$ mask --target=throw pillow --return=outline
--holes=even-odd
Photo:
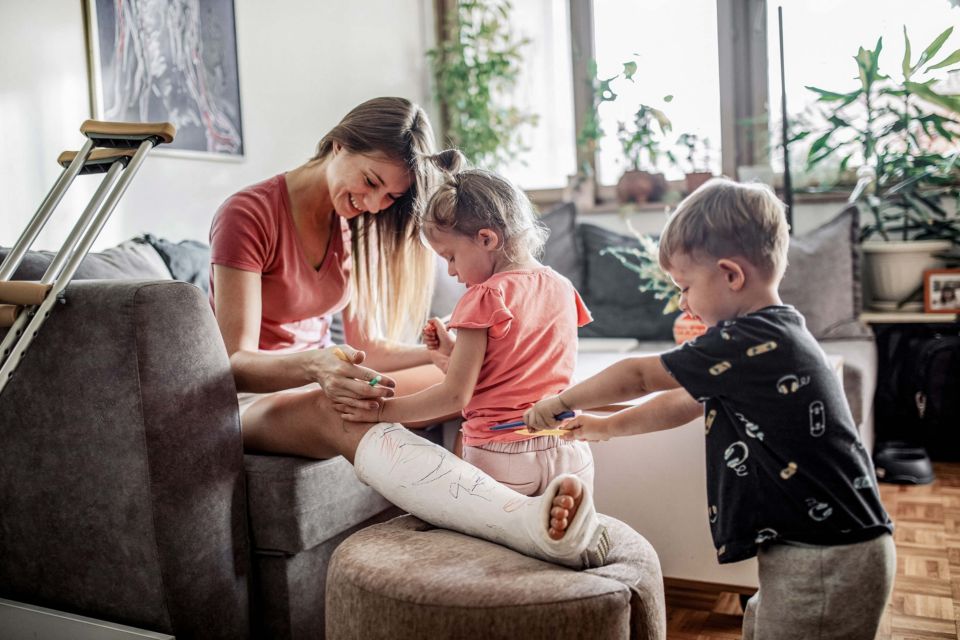
[[[543,263],[568,278],[576,289],[581,290],[583,286],[583,270],[582,251],[577,230],[577,212],[574,203],[562,203],[542,216],[540,220],[548,229],[550,233],[544,248]]]
[[[584,337],[629,337],[641,340],[672,340],[672,327],[677,314],[663,314],[665,301],[656,299],[652,292],[639,291],[640,282],[637,276],[626,268],[612,255],[600,255],[603,249],[614,246],[633,247],[640,246],[636,238],[594,225],[584,223],[578,226],[583,248],[585,279],[581,293],[594,318],[593,322],[581,328],[580,335]]]
[[[174,279],[191,283],[201,289],[205,294],[209,294],[210,247],[205,243],[193,240],[184,240],[176,243],[144,233],[141,240],[152,246],[160,256]]]
[[[793,305],[806,319],[808,329],[817,339],[838,338],[859,338],[871,336],[870,330],[857,319],[862,309],[861,290],[861,277],[858,240],[859,216],[856,206],[848,206],[832,219],[805,234],[791,238],[788,254],[788,266],[780,288],[781,297],[785,303]]]
[[[134,240],[128,240],[115,247],[110,248],[98,253],[90,253],[85,256],[72,279],[170,279],[171,275],[158,254],[151,246]],[[55,252],[45,251],[28,251],[15,273],[12,279],[29,280],[40,280],[55,256]],[[0,248],[0,259],[5,258],[9,248]]]

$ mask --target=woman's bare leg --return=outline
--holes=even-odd
[[[591,497],[576,476],[560,476],[542,496],[532,498],[516,493],[441,447],[415,435],[401,425],[344,423],[321,390],[267,396],[249,407],[243,417],[242,430],[245,448],[325,459],[341,454],[357,467],[357,476],[394,504],[435,525],[494,541],[528,555],[578,568],[602,564],[608,543],[603,527],[597,521]]]

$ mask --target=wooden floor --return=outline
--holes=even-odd
[[[881,498],[895,524],[895,539],[897,551],[897,572],[892,598],[886,610],[877,640],[960,639],[958,620],[960,616],[960,463],[935,463],[936,481],[925,486],[880,484]],[[702,640],[739,638],[742,619],[739,594],[692,588],[668,582],[666,593],[669,640]]]

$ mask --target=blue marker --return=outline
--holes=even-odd
[[[492,431],[496,431],[512,429],[519,429],[525,427],[525,423],[521,420],[520,420],[493,426],[489,429]],[[576,414],[572,411],[565,411],[554,416],[556,420],[563,420],[573,418]]]

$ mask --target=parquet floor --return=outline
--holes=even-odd
[[[882,621],[877,640],[897,640],[960,639],[960,496],[960,463],[935,463],[936,481],[925,486],[879,484],[883,502],[895,523],[895,539],[897,551],[897,571],[893,594]],[[742,619],[739,594],[669,583],[666,588],[668,640],[727,640],[739,638]]]

